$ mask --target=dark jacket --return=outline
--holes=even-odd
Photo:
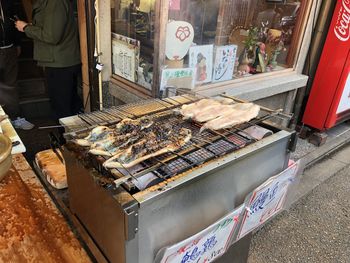
[[[0,7],[2,7],[2,11],[4,15],[3,19],[1,14],[2,14],[0,9],[0,47],[5,46],[11,45],[12,44],[16,46],[20,45],[19,44],[20,34],[15,27],[14,21],[12,20],[16,14],[16,11],[14,7],[13,0],[0,0]]]
[[[49,67],[67,67],[80,64],[80,54],[78,34],[77,24],[75,20],[71,4],[69,0],[37,0],[33,6],[33,20],[32,25],[27,26],[24,31],[26,35],[34,40],[34,59],[37,60],[40,66]]]

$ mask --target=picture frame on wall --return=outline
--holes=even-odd
[[[195,79],[195,83],[198,84],[207,83],[212,81],[213,63],[213,52],[214,46],[212,45],[200,45],[198,46],[194,46],[190,47],[189,52],[189,67],[191,68],[195,68],[196,72]]]
[[[223,46],[219,46],[215,48],[215,56],[213,74],[213,82],[217,82],[231,80],[233,77],[235,63],[237,50],[237,45],[227,45]]]

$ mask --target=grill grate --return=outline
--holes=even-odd
[[[149,100],[143,101],[140,103],[129,104],[121,106],[117,108],[130,114],[136,117],[140,117],[145,115],[150,114],[168,109],[173,107],[173,105],[167,102],[157,99],[153,99],[155,100]]]
[[[220,156],[227,153],[232,152],[232,151],[237,149],[237,147],[231,143],[230,143],[227,141],[222,139],[220,140],[215,142],[210,145],[209,145],[205,148],[212,152],[216,155]]]
[[[199,165],[210,159],[212,159],[214,156],[214,154],[202,148],[187,155],[186,154],[186,159],[190,160],[193,163],[197,165]]]
[[[233,143],[239,148],[242,148],[246,146],[248,142],[249,143],[251,142],[249,141],[248,141],[240,136],[236,134],[232,134],[228,136],[227,135],[228,140]]]
[[[95,125],[100,124],[102,121],[111,127],[124,118],[134,118],[149,115],[154,119],[157,126],[170,125],[173,127],[183,127],[192,130],[192,140],[175,153],[171,152],[151,158],[139,164],[139,169],[130,169],[118,171],[107,170],[101,165],[103,161],[101,157],[90,157],[94,167],[102,174],[108,174],[117,179],[130,176],[139,178],[151,172],[155,174],[159,180],[164,180],[186,171],[202,164],[216,157],[227,154],[244,147],[256,140],[251,137],[242,130],[256,124],[267,118],[265,117],[255,119],[238,127],[217,131],[206,130],[199,134],[201,124],[190,121],[184,121],[181,116],[175,115],[171,109],[185,103],[191,103],[197,99],[193,97],[182,96],[162,100],[156,99],[141,102],[103,110],[103,111],[85,114],[79,116],[86,122]],[[129,189],[133,189],[132,184],[130,179],[123,184]],[[76,132],[74,137],[79,137],[84,134]]]
[[[183,159],[182,158],[178,158],[173,161],[170,162],[166,165],[164,165],[159,169],[161,174],[165,175],[166,179],[168,177],[171,177],[175,175],[185,171],[190,168],[191,168],[191,165]]]

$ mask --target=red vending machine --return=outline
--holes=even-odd
[[[350,0],[338,0],[335,9],[326,40],[309,97],[303,119],[304,124],[319,130],[323,131],[330,128],[343,121],[350,119],[350,39]]]

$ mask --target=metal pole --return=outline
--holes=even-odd
[[[96,42],[95,57],[97,57],[97,63],[100,64],[101,49],[101,45],[100,40],[101,40],[100,33],[100,27],[99,8],[99,0],[96,0],[95,3],[95,13],[96,11],[95,18],[95,32]],[[102,82],[102,73],[100,69],[98,69],[98,75],[99,95],[99,109],[102,110],[103,110],[103,101]]]

